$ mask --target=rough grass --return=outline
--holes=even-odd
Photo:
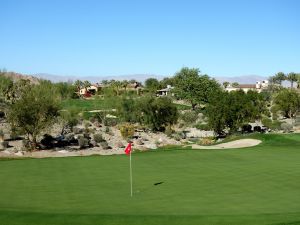
[[[284,224],[295,225],[300,223],[300,135],[292,134],[288,135],[255,135],[263,140],[263,144],[251,148],[228,150],[183,150],[179,148],[134,154],[133,155],[134,197],[130,198],[129,191],[128,157],[124,155],[120,156],[55,158],[41,159],[7,160],[0,161],[0,224],[7,225],[64,224],[131,224],[176,224],[180,225],[189,224],[250,225],[271,224],[275,225]],[[164,182],[158,186],[153,184],[158,182]]]

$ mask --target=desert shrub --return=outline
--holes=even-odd
[[[82,149],[88,146],[89,144],[89,139],[84,137],[85,136],[80,136],[78,140],[78,142],[80,149]]]
[[[172,126],[167,126],[164,132],[168,137],[172,137],[171,136],[174,132],[172,128],[170,127]]]
[[[73,129],[74,134],[79,134],[83,133],[83,130],[81,128],[75,127]]]
[[[23,139],[22,142],[22,150],[27,151],[28,149],[29,151],[31,147],[30,142],[28,139]]]
[[[110,129],[107,125],[105,128],[105,133],[110,133]]]
[[[280,128],[280,126],[282,122],[278,121],[279,120],[274,120],[272,123],[271,127],[269,127],[273,130],[279,130]]]
[[[119,126],[119,127],[121,134],[124,139],[126,139],[130,138],[134,135],[135,129],[134,125],[133,125],[129,123],[125,123]]]
[[[0,150],[6,150],[4,149],[8,148],[9,144],[8,141],[1,141],[0,144]]]
[[[103,136],[101,135],[103,134],[97,133],[96,134],[95,133],[93,137],[95,142],[98,143],[105,141],[104,140]]]
[[[2,129],[0,129],[0,142],[3,141],[4,141],[4,133]]]
[[[173,134],[173,138],[177,141],[179,141],[186,138],[186,136],[184,132],[177,132]]]
[[[104,149],[109,149],[109,146],[107,142],[105,141],[104,141],[100,143],[101,147]]]
[[[200,139],[199,144],[202,145],[210,145],[215,143],[215,139],[212,137],[207,137]]]
[[[272,125],[272,120],[271,119],[267,117],[263,117],[261,121],[261,123],[265,126],[270,128]]]
[[[191,124],[196,123],[194,122],[198,119],[198,115],[197,112],[193,111],[187,111],[183,112],[180,116],[180,118],[187,124]]]
[[[107,126],[116,126],[118,123],[118,119],[116,118],[106,118],[104,122],[104,125]]]
[[[282,128],[280,129],[284,131],[283,132],[287,133],[291,131],[293,127],[291,124],[287,123],[283,123],[279,126]]]
[[[208,131],[211,130],[210,126],[207,124],[196,124],[196,126],[195,127],[200,130]]]

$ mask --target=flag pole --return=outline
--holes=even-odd
[[[133,151],[130,151],[130,186],[131,190],[130,188],[131,192],[131,198],[133,196],[133,192],[132,177],[132,169],[131,156],[131,152]]]

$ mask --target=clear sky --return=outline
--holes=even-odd
[[[135,0],[83,0],[79,1],[73,0],[0,0],[0,67],[12,71],[29,74],[44,73],[63,75],[75,75],[90,76],[136,74],[172,75],[183,66],[200,68],[203,73],[214,76],[236,76],[253,74],[257,75],[268,76],[280,71],[287,72],[300,72],[300,0],[218,0]]]

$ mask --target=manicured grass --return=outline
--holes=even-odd
[[[80,111],[102,110],[108,110],[115,109],[118,105],[120,103],[121,99],[116,97],[112,98],[106,97],[107,98],[99,99],[101,98],[89,99],[72,99],[64,100],[62,103],[62,107],[67,110],[70,109],[77,109]]]
[[[261,145],[251,148],[228,150],[202,150],[162,149],[150,152],[133,154],[134,197],[130,198],[129,185],[129,159],[127,155],[117,156],[104,156],[38,159],[10,160],[0,160],[0,225],[42,225],[49,224],[53,225],[106,224],[113,225],[136,224],[176,224],[180,225],[191,224],[253,225],[280,224],[300,224],[300,135],[292,134],[290,135],[255,135],[264,141]],[[164,182],[158,186],[153,184],[157,182]]]

